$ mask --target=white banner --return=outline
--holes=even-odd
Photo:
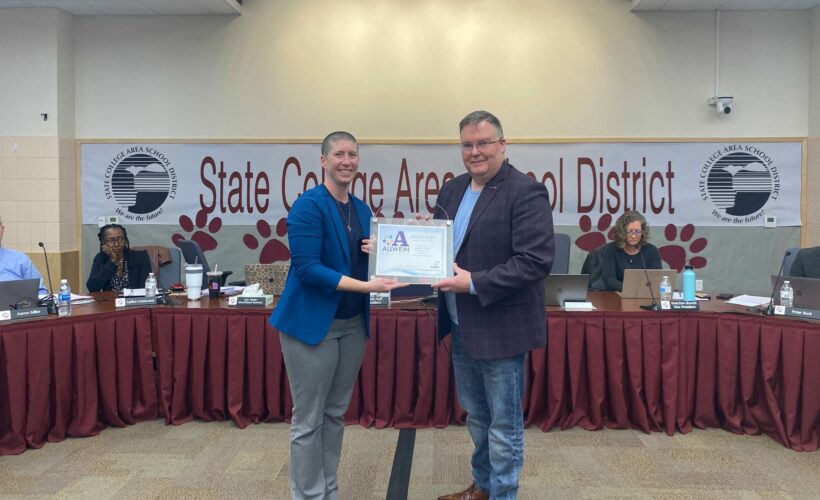
[[[682,224],[735,227],[763,225],[764,218],[776,215],[777,225],[800,226],[802,144],[798,142],[745,142],[737,143],[594,143],[572,144],[507,144],[507,156],[514,166],[548,187],[555,225],[577,226],[580,219],[601,219],[606,213],[616,217],[626,209],[635,209],[645,214],[652,225]],[[262,220],[272,223],[285,217],[298,195],[322,182],[319,144],[105,144],[87,143],[82,145],[82,223],[97,225],[100,216],[117,215],[124,224],[164,224],[202,227],[206,222],[230,225],[253,225]],[[442,183],[464,172],[458,145],[360,145],[360,168],[352,190],[379,215],[404,217],[416,212],[432,212]]]

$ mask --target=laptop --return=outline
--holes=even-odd
[[[668,276],[671,284],[674,284],[676,276],[676,271],[668,269],[625,269],[623,282],[622,291],[616,292],[622,299],[652,299],[654,293],[655,300],[660,301],[659,294],[660,284],[664,276]],[[649,277],[650,285],[647,287],[647,273]]]
[[[24,309],[28,308],[37,307],[39,287],[40,279],[24,279],[22,280],[0,281],[0,310],[8,310],[14,308]]]
[[[775,292],[775,304],[779,304],[779,291],[782,286],[784,280],[788,280],[794,292],[793,299],[793,307],[804,309],[820,310],[820,279],[788,276],[782,276],[780,280],[777,279],[777,275],[771,275],[772,286],[778,288]]]
[[[549,274],[545,280],[545,306],[563,306],[565,302],[583,302],[587,300],[587,292],[589,284],[589,274]]]

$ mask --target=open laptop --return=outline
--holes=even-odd
[[[659,294],[660,284],[664,276],[668,276],[671,284],[674,284],[676,271],[667,269],[625,269],[624,274],[622,292],[616,292],[621,298],[628,299],[650,299],[654,296],[655,300],[660,301]],[[647,287],[647,273],[649,277],[650,284]]]
[[[777,288],[775,292],[775,304],[779,304],[779,292],[784,280],[789,281],[794,293],[793,298],[793,307],[804,309],[820,310],[820,279],[788,276],[782,276],[780,280],[777,279],[777,275],[771,275],[772,286]]]
[[[40,279],[24,279],[22,280],[0,281],[0,310],[8,310],[14,308],[24,309],[37,306]]]
[[[563,306],[565,302],[582,302],[587,300],[587,291],[589,284],[589,274],[549,274],[545,280],[545,306]]]

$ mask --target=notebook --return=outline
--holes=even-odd
[[[668,276],[671,284],[674,284],[676,276],[676,271],[667,269],[625,269],[624,275],[622,291],[616,292],[622,299],[650,299],[654,296],[655,300],[660,301],[659,294],[660,284],[664,276]],[[648,273],[650,285],[647,287],[647,275]]]
[[[545,280],[545,306],[563,306],[565,302],[581,302],[586,301],[589,282],[589,274],[549,274]]]
[[[40,279],[24,279],[20,280],[0,281],[0,310],[8,310],[17,307],[23,309],[37,306],[39,286]]]

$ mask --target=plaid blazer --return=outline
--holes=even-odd
[[[470,271],[476,295],[463,293],[456,296],[458,321],[465,348],[475,359],[496,359],[520,354],[546,345],[547,335],[545,315],[543,279],[549,274],[554,256],[554,237],[551,208],[546,188],[518,170],[505,161],[497,175],[485,185],[473,210],[464,240],[455,258],[456,263],[463,269]],[[467,172],[442,185],[434,217],[441,219],[455,216],[471,178]],[[451,322],[444,300],[440,295],[438,307],[438,334],[441,339],[451,332]]]

